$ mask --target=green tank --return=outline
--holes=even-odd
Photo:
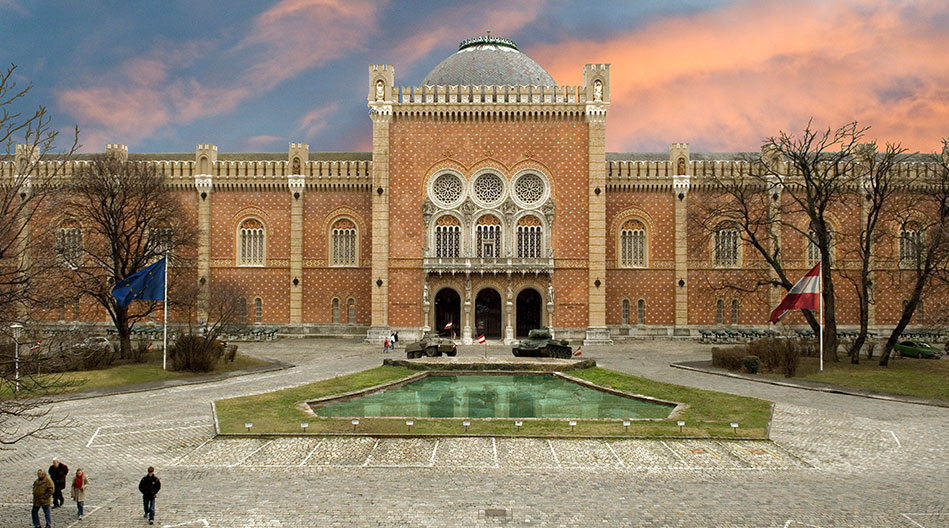
[[[530,330],[527,338],[521,341],[514,346],[512,351],[514,356],[519,357],[550,357],[564,359],[568,359],[572,358],[572,350],[567,340],[563,340],[553,339],[549,328],[539,328]]]
[[[457,352],[456,345],[452,340],[441,337],[436,332],[427,332],[420,340],[406,345],[406,354],[408,359],[422,358],[422,356],[435,357],[444,354],[448,356],[455,356]]]

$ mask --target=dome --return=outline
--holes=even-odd
[[[422,80],[422,85],[523,85],[556,86],[556,82],[546,70],[531,58],[519,51],[515,42],[509,39],[487,35],[466,39],[460,43],[458,51],[441,62]]]

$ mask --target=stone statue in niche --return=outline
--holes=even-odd
[[[301,168],[300,159],[298,158],[294,158],[292,166],[292,174],[296,175],[300,174]]]
[[[686,164],[685,159],[680,157],[678,160],[677,169],[677,175],[685,175],[686,173]]]
[[[466,279],[465,289],[465,293],[466,299],[471,299],[471,283],[470,279]]]
[[[593,89],[593,95],[594,101],[602,101],[602,81],[598,79],[594,82]]]
[[[548,302],[549,304],[553,304],[554,296],[554,290],[551,282],[548,285]]]
[[[384,101],[385,97],[385,82],[379,79],[376,83],[376,87],[375,100],[378,101]]]
[[[423,303],[428,305],[429,301],[429,284],[426,282],[423,287]]]

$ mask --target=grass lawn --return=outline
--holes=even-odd
[[[141,363],[128,363],[97,370],[65,372],[41,377],[42,383],[55,383],[63,386],[57,393],[69,393],[91,388],[123,386],[164,380],[190,378],[244,369],[266,364],[268,362],[238,353],[233,362],[220,362],[217,369],[210,373],[201,373],[166,371],[162,369],[162,357],[160,353],[153,353],[146,356],[146,361]],[[0,398],[9,398],[11,387],[5,385],[0,390]],[[30,380],[24,380],[25,384]]]
[[[939,359],[891,358],[888,367],[881,367],[878,363],[879,359],[869,360],[862,358],[860,364],[852,365],[844,354],[839,362],[829,361],[825,358],[823,373],[819,372],[819,358],[804,357],[801,361],[796,378],[835,384],[847,387],[859,388],[877,392],[945,400],[949,401],[949,359]],[[776,379],[786,379],[780,374],[765,374]]]
[[[524,420],[521,429],[515,428],[514,419],[472,419],[467,432],[471,434],[515,434],[549,436],[645,436],[649,437],[682,436],[706,437],[706,436],[734,437],[730,422],[739,422],[739,436],[765,438],[770,414],[770,402],[762,400],[672,385],[598,368],[569,371],[571,376],[579,377],[600,385],[691,405],[680,417],[657,421],[633,421],[627,433],[619,420],[579,420],[573,431],[564,420]],[[253,422],[252,433],[296,433],[301,431],[300,424],[307,421],[309,433],[353,433],[353,427],[348,419],[319,418],[307,413],[302,403],[316,398],[356,390],[403,378],[418,372],[402,367],[383,366],[373,369],[280,391],[251,396],[216,401],[219,425],[222,433],[244,433],[244,422]],[[377,418],[362,418],[355,432],[378,434],[458,434],[465,432],[461,419],[416,419],[410,432],[403,419]],[[680,434],[676,421],[680,419],[687,421]]]

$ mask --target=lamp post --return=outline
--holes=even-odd
[[[15,342],[15,395],[18,395],[19,387],[19,339],[21,335],[23,327],[20,323],[14,323],[10,325]]]

